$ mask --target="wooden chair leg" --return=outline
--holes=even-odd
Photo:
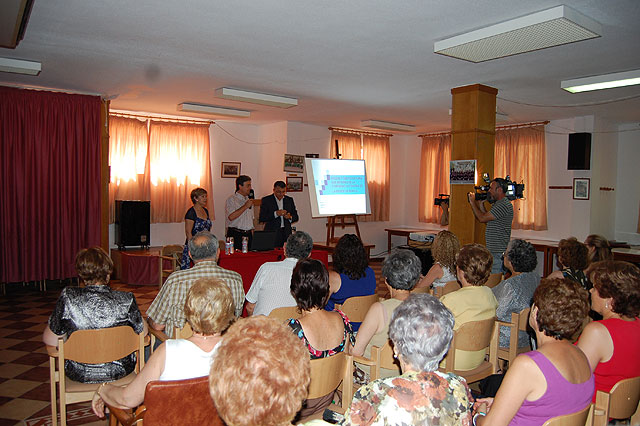
[[[57,407],[56,386],[56,377],[55,364],[56,360],[54,358],[50,358],[50,377],[51,407],[52,425],[57,426]]]

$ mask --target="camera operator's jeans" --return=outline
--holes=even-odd
[[[491,271],[492,274],[497,273],[503,273],[504,271],[503,264],[502,255],[493,255],[493,263]]]

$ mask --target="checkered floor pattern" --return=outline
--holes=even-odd
[[[40,291],[32,286],[7,286],[7,295],[0,298],[0,426],[9,425],[51,425],[51,415],[49,379],[49,358],[41,338],[45,325],[63,286],[54,286],[46,291]],[[69,425],[106,425],[107,421],[101,421],[91,412],[89,402],[68,405],[67,421]],[[134,292],[141,311],[144,313],[157,294],[157,286],[129,286],[112,281],[112,288],[120,290]]]

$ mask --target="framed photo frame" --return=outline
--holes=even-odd
[[[221,162],[221,178],[235,178],[240,176],[241,168],[241,162]]]
[[[590,178],[573,178],[573,200],[589,200],[590,196]]]
[[[300,155],[288,154],[284,154],[284,171],[286,172],[303,173],[304,169],[304,156]]]
[[[287,176],[286,179],[286,188],[287,192],[302,192],[303,190],[303,178],[301,175],[300,177],[294,176]]]

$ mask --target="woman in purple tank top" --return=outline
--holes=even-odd
[[[587,292],[576,282],[565,279],[543,279],[534,294],[529,323],[535,332],[539,350],[519,355],[508,370],[495,398],[480,399],[476,401],[476,415],[474,415],[474,425],[507,425],[528,426],[541,425],[551,418],[580,411],[589,405],[594,391],[594,378],[591,372],[587,358],[582,351],[571,343],[569,339],[579,330],[588,313],[589,308]],[[482,403],[486,403],[488,410],[486,415],[479,410]]]

